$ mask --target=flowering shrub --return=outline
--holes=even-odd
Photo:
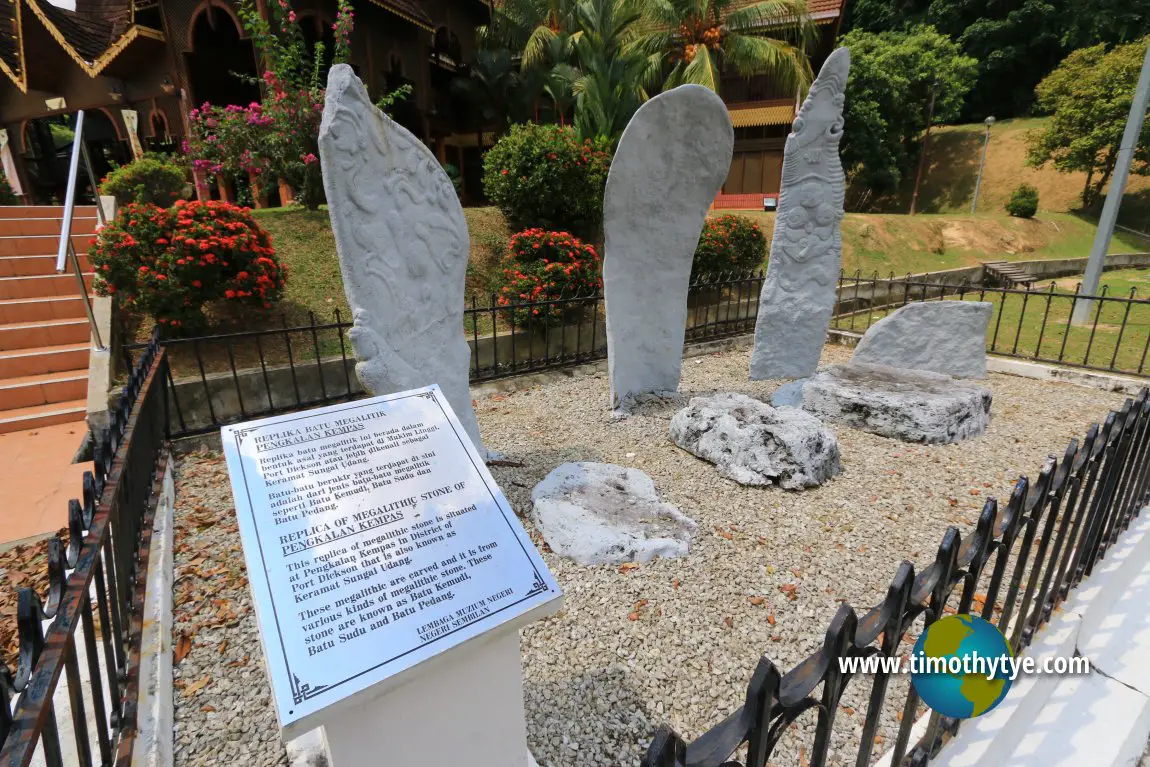
[[[603,143],[577,142],[573,128],[553,125],[524,124],[512,126],[510,133],[502,138],[487,153],[484,160],[484,187],[486,195],[503,213],[513,228],[540,227],[544,229],[564,229],[590,238],[597,235],[602,213],[603,194],[611,158]]]
[[[206,323],[202,305],[220,299],[268,309],[281,296],[287,273],[276,259],[269,235],[254,221],[248,209],[221,202],[179,202],[170,210],[147,204],[128,204],[121,209],[115,221],[101,229],[88,252],[96,271],[95,288],[100,295],[117,295],[121,306],[130,311],[151,314],[163,327],[186,333],[201,330]]]
[[[318,162],[318,133],[323,107],[326,52],[321,41],[310,50],[303,36],[297,15],[287,0],[268,5],[270,23],[249,3],[242,3],[239,9],[243,25],[266,69],[259,83],[263,94],[262,102],[221,107],[206,103],[190,113],[191,136],[184,144],[184,152],[191,157],[193,167],[211,177],[218,176],[234,182],[250,176],[269,181],[283,180],[294,188],[298,202],[313,210],[324,200]],[[336,64],[347,60],[354,15],[349,0],[338,0],[336,21],[332,24],[334,47],[331,59]]]
[[[760,267],[766,256],[766,237],[758,224],[746,217],[734,215],[725,215],[717,218],[708,218],[705,223],[693,258],[692,278],[728,272],[743,272]]]
[[[131,203],[147,203],[168,207],[184,196],[186,183],[184,170],[164,155],[150,153],[125,165],[115,168],[105,176],[100,185],[100,194],[114,196],[119,206]]]
[[[503,285],[496,300],[498,306],[511,307],[504,315],[519,327],[537,327],[559,324],[569,312],[582,308],[579,301],[540,307],[516,305],[591,295],[601,287],[601,260],[594,247],[565,232],[546,231],[537,228],[523,231],[512,236],[502,261]]]

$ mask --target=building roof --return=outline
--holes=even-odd
[[[371,0],[376,4],[413,24],[429,31],[435,31],[435,25],[418,0]]]
[[[736,128],[778,125],[788,125],[793,122],[795,114],[795,104],[790,101],[781,102],[777,101],[769,102],[750,102],[736,106],[730,106],[729,110],[732,126]]]
[[[131,22],[129,10],[124,18],[118,18],[123,14],[106,14],[110,3],[104,2],[101,13],[82,13],[59,8],[44,0],[0,0],[0,70],[24,93],[28,87],[28,76],[23,48],[25,27],[29,24],[39,24],[71,59],[90,77],[95,77],[122,52],[140,38],[163,41],[163,32]]]
[[[0,0],[0,69],[12,79],[23,92],[24,88],[21,84],[25,82],[23,42],[20,27],[20,9],[19,0]]]

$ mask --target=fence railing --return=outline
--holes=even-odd
[[[228,423],[347,400],[363,394],[354,374],[354,353],[347,334],[353,324],[337,310],[329,320],[318,320],[313,313],[305,324],[289,324],[285,318],[275,327],[202,337],[167,339],[171,438],[209,433]],[[1105,288],[1093,300],[1091,322],[1079,326],[1069,322],[1075,306],[1090,297],[1051,284],[1045,290],[1012,289],[930,278],[841,275],[831,329],[861,333],[887,314],[911,302],[953,300],[988,301],[994,309],[986,341],[989,353],[1029,360],[1145,376],[1150,343],[1150,299],[1113,295]],[[481,302],[473,297],[463,310],[463,331],[471,354],[470,379],[473,383],[589,362],[607,357],[606,316],[601,293],[502,306],[494,295]],[[754,329],[764,272],[706,276],[691,282],[684,342],[688,345],[748,333]],[[124,346],[129,362],[144,344]]]
[[[30,587],[19,590],[16,620],[19,643],[18,666],[14,674],[0,663],[0,764],[9,767],[27,767],[37,755],[47,767],[128,764],[135,718],[136,684],[147,546],[140,543],[150,529],[151,499],[164,464],[166,359],[157,341],[145,347],[110,415],[110,426],[94,439],[93,470],[83,474],[82,499],[69,504],[67,545],[56,535],[47,542],[49,584],[45,603]],[[57,695],[63,677],[67,694],[66,701]]]
[[[279,327],[202,337],[166,339],[170,437],[179,438],[216,431],[226,423],[343,401],[362,395],[362,389],[354,374],[354,353],[347,334],[353,324],[336,309],[330,321],[318,321],[313,313],[306,324],[291,325],[283,318]],[[473,297],[463,311],[463,331],[471,352],[470,380],[474,383],[581,364],[607,357],[604,296],[596,294],[501,306],[496,295],[481,303]],[[765,273],[755,272],[713,275],[693,280],[689,290],[685,343],[694,344],[752,332],[757,315],[758,299]],[[129,366],[144,344],[123,346]]]
[[[920,619],[923,631],[947,612],[976,613],[995,624],[1007,638],[1014,654],[1026,647],[1062,600],[1092,569],[1147,502],[1150,459],[1150,399],[1147,389],[1089,429],[1082,443],[1072,439],[1060,461],[1051,455],[1034,482],[1019,478],[1004,509],[992,498],[985,503],[974,531],[964,539],[954,526],[945,532],[933,562],[916,574],[914,564],[902,561],[882,603],[861,615],[844,602],[826,630],[822,649],[783,674],[764,654],[752,675],[743,707],[689,744],[667,726],[660,727],[643,761],[644,767],[716,767],[741,764],[728,759],[746,745],[746,767],[763,767],[791,724],[809,710],[818,716],[812,743],[806,749],[811,767],[825,765],[844,693],[851,684],[870,686],[856,759],[838,757],[862,767],[870,764],[880,721],[892,721],[891,712],[901,718],[890,765],[923,765],[937,752],[945,734],[955,734],[960,722],[931,712],[925,735],[915,743],[910,742],[919,702],[913,686],[904,697],[887,699],[889,673],[858,680],[841,670],[839,658],[904,655],[914,646],[907,633]]]
[[[1082,295],[1080,284],[1071,289],[1059,288],[1054,280],[1044,289],[989,287],[964,281],[948,283],[937,280],[890,276],[883,278],[874,273],[870,276],[841,274],[838,285],[838,301],[831,328],[864,333],[873,323],[910,302],[953,300],[986,301],[994,306],[987,338],[987,352],[1015,358],[1113,372],[1144,375],[1150,343],[1150,299],[1138,297],[1134,287],[1125,295],[1112,295],[1105,285],[1095,297]],[[1079,326],[1069,321],[1078,302],[1092,300],[1091,321]]]

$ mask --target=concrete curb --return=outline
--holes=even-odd
[[[140,653],[140,671],[136,738],[133,747],[131,763],[133,767],[171,767],[174,761],[173,744],[174,712],[173,689],[173,640],[174,512],[175,492],[173,472],[174,461],[169,459],[162,482],[161,493],[156,510],[150,548]]]

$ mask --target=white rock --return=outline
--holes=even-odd
[[[771,405],[776,408],[781,407],[802,407],[803,387],[807,379],[801,378],[787,383],[779,387],[771,396]]]
[[[708,209],[729,173],[733,146],[733,131],[725,104],[713,91],[698,85],[683,85],[658,95],[646,102],[629,121],[612,161],[604,195],[604,292],[612,407],[626,411],[637,394],[678,390],[687,313],[687,298],[692,260]]]
[[[868,329],[856,348],[851,362],[886,365],[899,368],[923,370],[959,377],[985,379],[987,372],[986,333],[993,310],[992,304],[987,302],[938,301],[913,303],[900,308]]]
[[[785,144],[780,197],[765,284],[761,292],[750,371],[752,380],[802,377],[815,373],[834,304],[842,250],[840,223],[844,214],[845,176],[838,153],[843,131],[844,92],[850,65],[849,50],[841,48],[829,55],[797,116]]]
[[[618,564],[631,561],[645,562],[657,557],[678,557],[688,554],[691,538],[698,525],[673,506],[660,500],[651,477],[639,470],[612,464],[579,462],[562,464],[547,475],[532,491],[533,520],[551,549],[581,565]]]
[[[484,453],[468,386],[470,350],[463,333],[464,284],[469,254],[469,238],[462,209],[449,178],[426,145],[374,107],[363,84],[345,64],[330,69],[319,139],[324,186],[345,289],[355,322],[349,333],[357,357],[356,374],[369,392],[378,395],[438,384],[478,449]]]
[[[989,390],[973,383],[926,371],[913,371],[886,366],[852,362],[846,365],[835,365],[809,379],[803,389],[804,409],[826,420],[909,442],[930,443],[953,443],[979,436],[989,427],[992,396]]]
[[[670,435],[675,444],[697,456],[715,464],[720,474],[744,485],[764,485],[777,484],[786,489],[799,490],[820,485],[841,472],[838,444],[834,434],[813,416],[793,407],[776,408],[742,394],[721,393],[711,396],[693,398],[687,408],[677,413],[671,421]]]

